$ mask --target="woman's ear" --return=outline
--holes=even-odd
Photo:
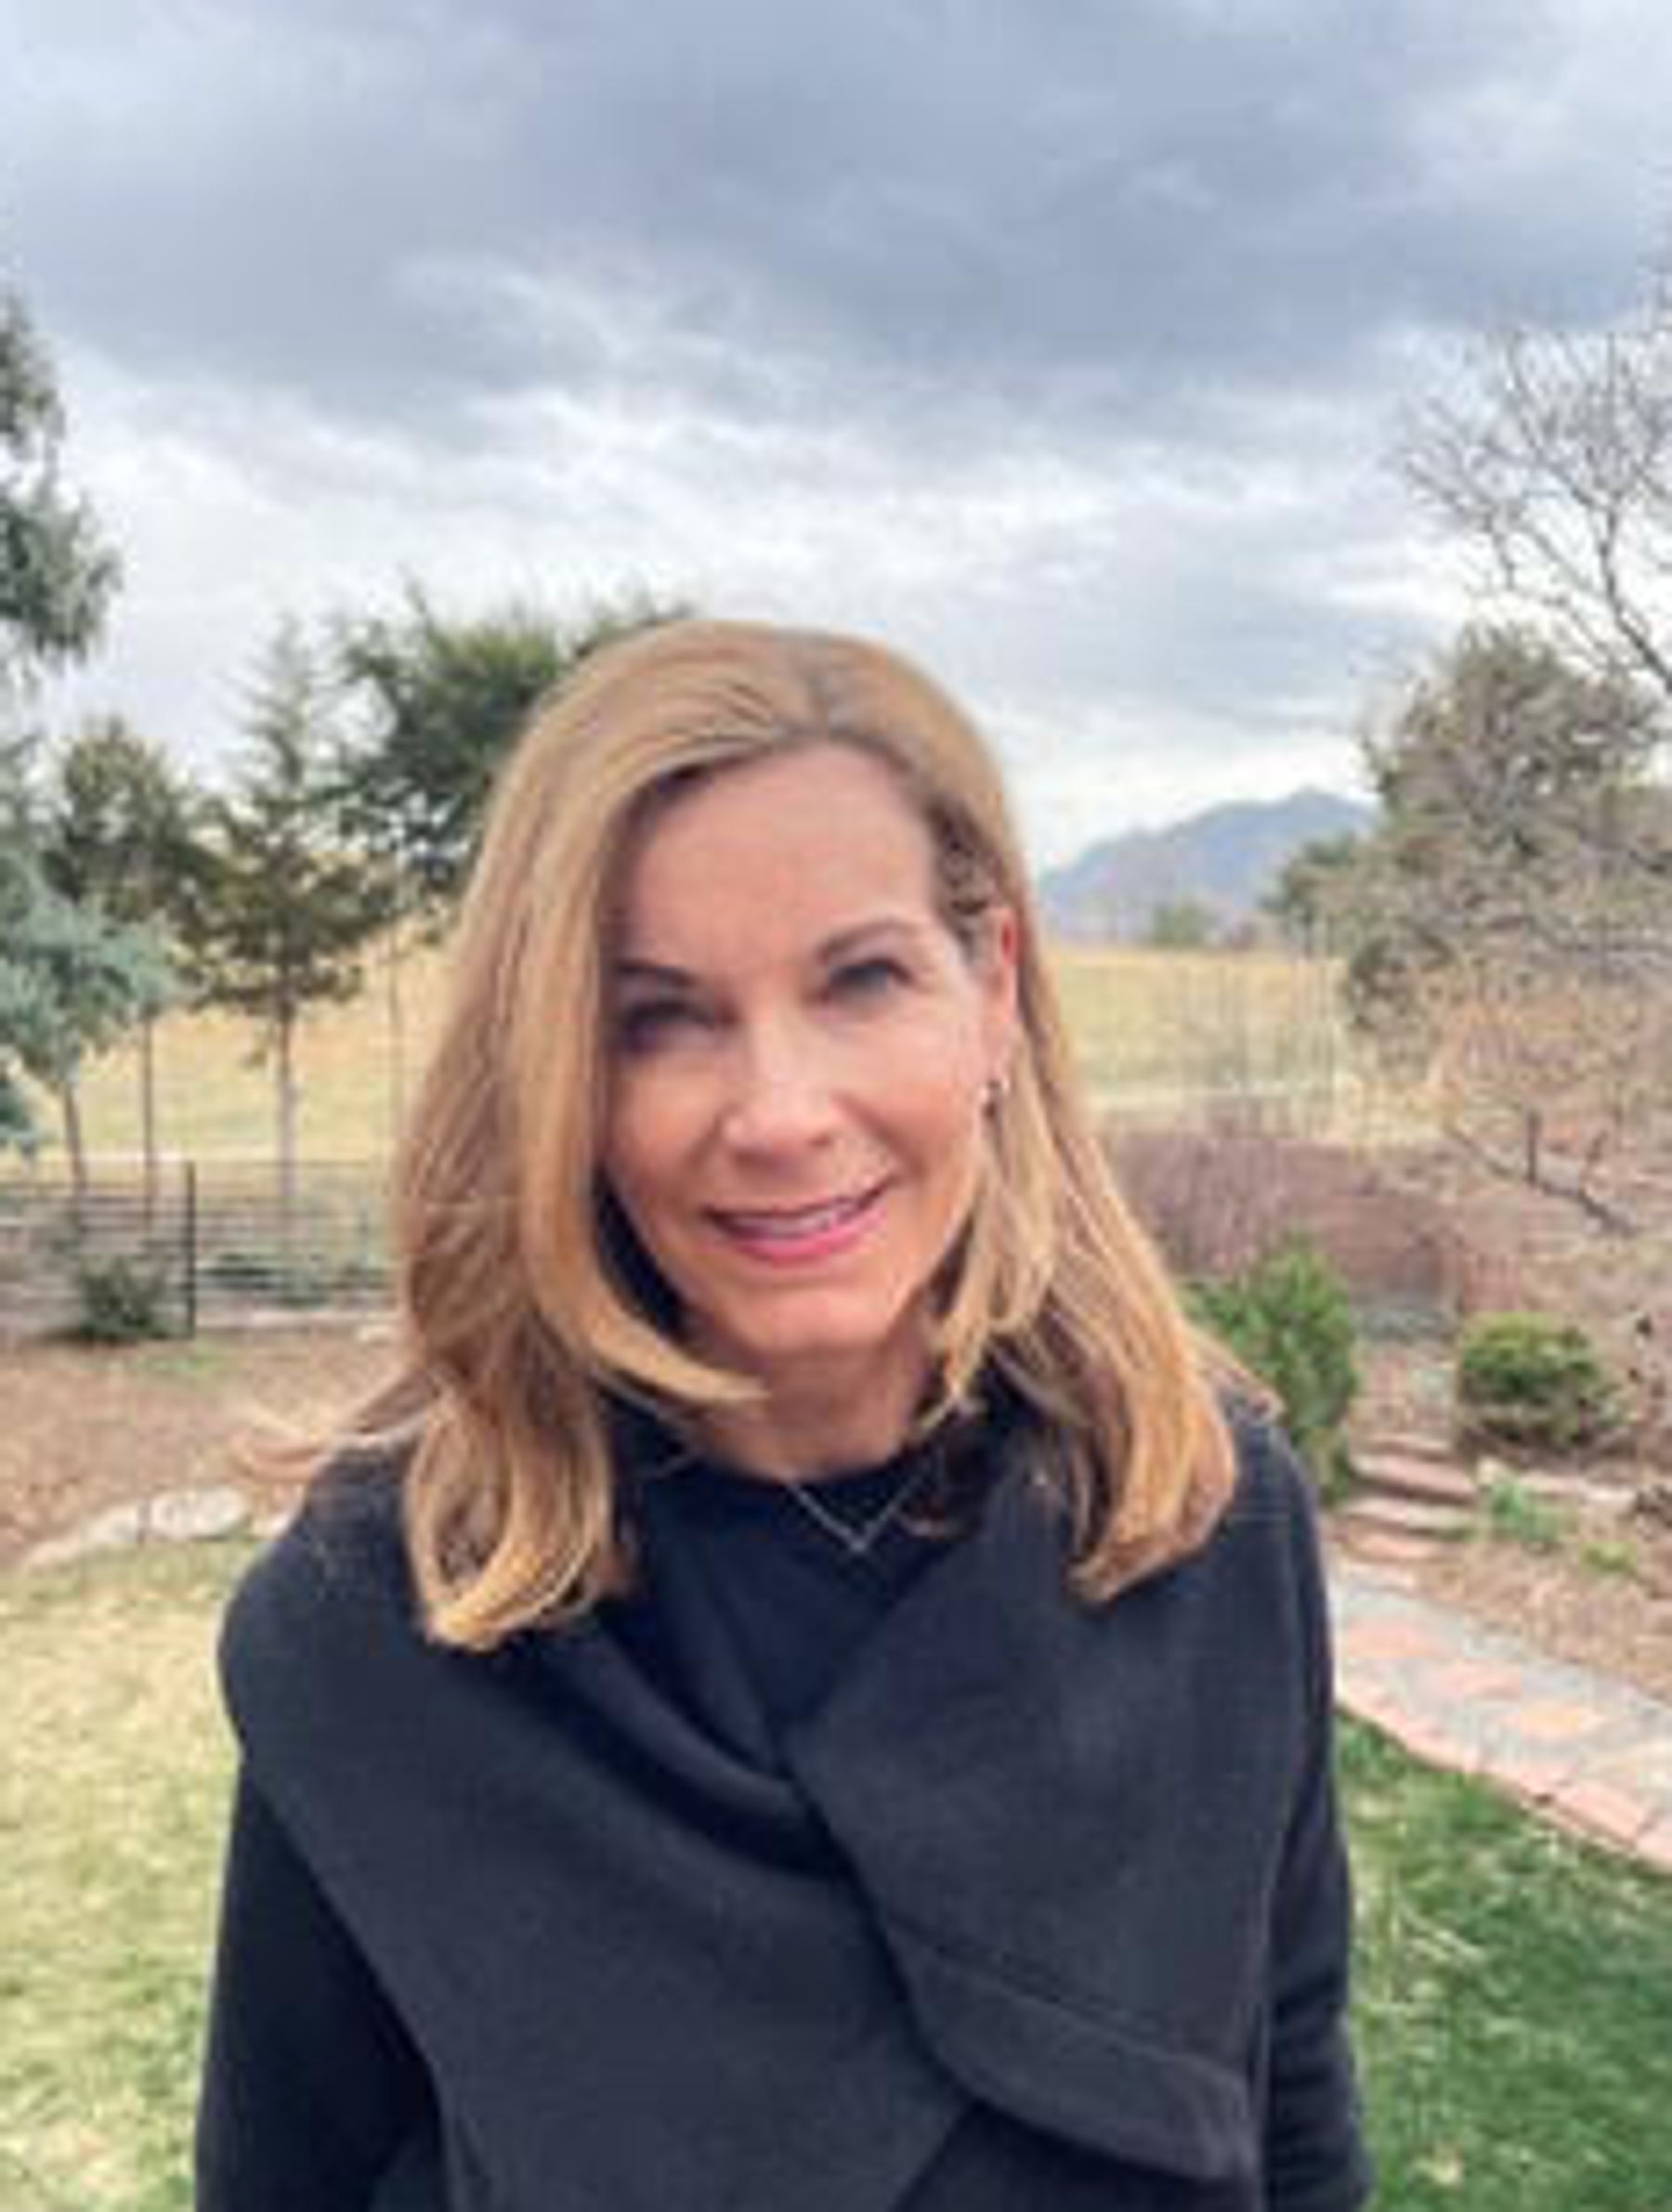
[[[1009,905],[996,905],[983,915],[974,964],[983,996],[983,1020],[989,1081],[1003,1084],[1014,1047],[1018,1018],[1019,987],[1018,983],[1019,931],[1014,912]]]

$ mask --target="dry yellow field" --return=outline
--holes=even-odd
[[[434,1032],[445,962],[440,952],[426,949],[406,962],[401,986],[404,1084],[396,1076],[388,993],[382,969],[372,970],[360,998],[310,1015],[299,1032],[300,1147],[303,1158],[310,1162],[377,1160],[386,1155],[398,1117],[401,1088],[409,1090]],[[269,1158],[277,1141],[272,1067],[260,1056],[255,1025],[222,1013],[176,1013],[160,1025],[155,1044],[160,1147],[168,1155],[197,1159]],[[83,1104],[89,1151],[104,1156],[133,1154],[140,1144],[138,1057],[129,1044],[89,1064],[83,1082]],[[56,1135],[57,1123],[50,1102],[36,1099],[41,1126]]]
[[[1088,1081],[1102,1104],[1125,1115],[1185,1115],[1217,1102],[1233,1107],[1257,1100],[1323,1101],[1342,1099],[1353,1075],[1331,964],[1265,953],[1182,953],[1118,948],[1059,953],[1055,965],[1069,1023]]]
[[[1062,951],[1055,959],[1072,1033],[1099,1103],[1127,1118],[1185,1117],[1208,1108],[1261,1102],[1283,1109],[1292,1126],[1324,1129],[1363,1120],[1368,1095],[1354,1067],[1337,1007],[1334,971],[1326,965],[1266,953],[1190,954],[1115,949]],[[405,1079],[395,1075],[386,995],[382,973],[374,973],[360,999],[319,1012],[304,1025],[299,1050],[301,1149],[312,1162],[377,1160],[386,1154],[401,1103],[434,1031],[444,969],[444,955],[433,950],[413,956],[404,973]],[[180,1014],[163,1023],[157,1041],[160,1136],[165,1153],[197,1159],[265,1158],[273,1151],[275,1116],[270,1069],[256,1060],[253,1027],[222,1014]],[[137,1056],[128,1046],[89,1066],[83,1087],[89,1148],[100,1155],[132,1154],[139,1143]],[[55,1128],[50,1108],[42,1104],[43,1126]]]

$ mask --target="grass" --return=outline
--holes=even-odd
[[[1628,1540],[1617,1538],[1599,1538],[1587,1541],[1580,1548],[1579,1563],[1587,1572],[1600,1579],[1631,1581],[1638,1577],[1640,1571],[1638,1551]]]
[[[180,2212],[186,2202],[185,2138],[197,2066],[202,1978],[211,1933],[229,1756],[212,1677],[213,1626],[240,1552],[213,1548],[154,1551],[48,1576],[12,1576],[0,1585],[0,1737],[7,1749],[0,1813],[0,2207],[5,2212]]]
[[[237,1546],[148,1553],[0,1584],[0,1735],[8,1749],[0,1818],[7,1878],[0,1894],[0,2212],[184,2212],[188,2136],[229,1757],[212,1686],[211,1650],[217,1609],[244,1553]],[[1341,1761],[1360,1895],[1359,2036],[1382,2212],[1665,2212],[1672,2204],[1672,2041],[1665,2033],[1672,1969],[1672,1886],[1546,1829],[1469,1781],[1423,1770],[1369,1730],[1346,1728]]]
[[[1527,1552],[1546,1555],[1565,1553],[1575,1558],[1583,1571],[1600,1580],[1632,1581],[1642,1574],[1639,1548],[1626,1535],[1584,1536],[1578,1516],[1541,1494],[1513,1474],[1499,1474],[1487,1482],[1481,1500],[1481,1533],[1495,1542],[1515,1545]]]
[[[1331,966],[1279,955],[1062,950],[1053,962],[1084,1071],[1100,1101],[1140,1113],[1169,1112],[1206,1098],[1239,1102],[1275,1096],[1296,1102],[1312,1129],[1331,1126],[1347,1113],[1362,1128],[1375,1102],[1353,1062],[1341,1023]],[[253,1029],[228,1015],[181,1013],[161,1023],[155,1043],[162,1150],[186,1157],[269,1156],[275,1144],[270,1071],[253,1055]],[[318,1011],[303,1023],[299,1050],[301,1155],[314,1161],[377,1159],[386,1153],[398,1112],[385,988],[377,979],[359,999]],[[90,1064],[84,1080],[84,1112],[90,1151],[131,1153],[138,1144],[137,1060],[131,1046]],[[445,955],[432,949],[412,955],[404,982],[406,1091],[437,1029],[445,978]],[[49,1103],[36,1099],[42,1127],[56,1136],[58,1124]]]
[[[1667,2008],[1672,1984],[1672,1883],[1615,1861],[1527,1818],[1475,1783],[1420,1768],[1369,1731],[1348,1730],[1342,1749],[1360,1903],[1359,2038],[1381,2180],[1378,2212],[1666,2212],[1672,2205],[1672,2049]]]

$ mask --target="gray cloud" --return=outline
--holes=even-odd
[[[630,577],[707,604],[847,620],[903,637],[993,707],[1053,822],[1104,790],[1129,803],[1347,756],[1357,700],[1381,668],[1434,637],[1452,607],[1381,464],[1398,401],[1437,373],[1464,332],[1510,318],[1584,324],[1619,312],[1665,221],[1667,67],[1659,0],[853,0],[837,11],[748,0],[128,0],[116,32],[105,0],[0,0],[0,250],[61,356],[74,410],[74,454],[128,556],[129,583],[102,671],[202,753],[226,742],[232,667],[279,609],[361,596],[409,570],[464,601],[515,590],[597,591]]]
[[[826,13],[762,5],[445,8],[138,5],[115,46],[107,9],[11,0],[25,88],[9,133],[17,226],[67,329],[160,371],[182,366],[283,384],[332,405],[423,415],[470,392],[558,377],[588,389],[620,367],[574,337],[612,297],[626,327],[661,326],[785,368],[746,401],[822,400],[832,381],[882,417],[954,410],[966,424],[1040,403],[1090,428],[1171,418],[1204,392],[1247,382],[1334,384],[1391,323],[1470,320],[1482,311],[1587,313],[1617,297],[1626,268],[1574,214],[1575,174],[1606,167],[1577,106],[1541,163],[1504,158],[1518,127],[1550,132],[1542,94],[1575,33],[1529,0],[1392,0],[1385,7],[1124,5],[865,1]],[[505,287],[554,303],[538,334]],[[1658,102],[1636,117],[1647,150]]]

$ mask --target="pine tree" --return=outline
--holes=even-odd
[[[359,726],[341,762],[342,818],[349,839],[383,881],[386,915],[382,936],[393,1114],[398,1124],[402,1113],[404,1055],[403,965],[410,942],[440,929],[451,914],[475,852],[492,776],[537,703],[566,683],[591,654],[617,639],[684,611],[634,595],[568,623],[515,605],[461,620],[441,616],[420,587],[409,583],[399,615],[339,620],[333,657],[335,677]]]
[[[299,1024],[309,1008],[352,996],[360,985],[360,953],[384,913],[373,878],[337,840],[334,758],[319,671],[295,625],[285,623],[268,646],[251,693],[246,727],[250,743],[242,778],[230,795],[209,802],[206,868],[189,930],[202,994],[207,1002],[243,1013],[257,1025],[257,1051],[273,1069],[281,1204],[287,1225],[294,1212],[299,1097],[296,1053]]]
[[[120,572],[115,555],[106,545],[85,501],[66,490],[59,463],[66,422],[48,356],[17,297],[0,291],[0,695],[25,690],[44,674],[82,659],[97,640]]]
[[[25,1077],[51,1092],[59,1104],[76,1204],[85,1197],[87,1177],[76,1087],[83,1060],[156,1011],[166,996],[169,972],[160,942],[150,929],[113,920],[96,906],[80,906],[51,886],[41,864],[38,835],[20,748],[12,746],[0,760],[0,1144],[33,1151],[39,1139],[21,1084]]]
[[[95,908],[114,922],[150,930],[167,946],[180,944],[205,864],[196,820],[202,805],[159,748],[113,715],[91,721],[70,741],[54,765],[41,830],[40,863],[49,887],[87,913]],[[138,1024],[141,1145],[148,1199],[156,1189],[158,1152],[155,1070],[155,1026],[160,1006],[148,1007]]]
[[[28,750],[16,735],[15,710],[46,676],[84,658],[97,641],[120,572],[85,503],[66,489],[60,466],[65,418],[48,356],[17,297],[0,290],[0,1146],[33,1147],[37,1135],[22,1086],[26,1077],[55,1090],[64,1109],[72,1167],[79,1193],[86,1176],[74,1102],[75,1077],[84,1055],[105,1046],[156,1002],[164,982],[156,944],[147,932],[112,921],[97,908],[80,908],[51,887],[42,869]]]

